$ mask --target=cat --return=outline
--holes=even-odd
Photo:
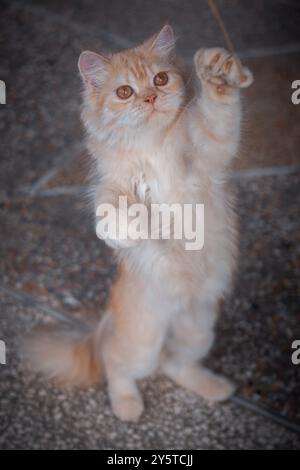
[[[139,46],[107,57],[88,51],[82,52],[79,59],[79,70],[84,86],[82,119],[87,133],[87,143],[96,177],[94,196],[95,212],[101,204],[112,204],[118,211],[119,197],[126,196],[129,203],[204,204],[204,247],[196,251],[186,251],[182,240],[115,238],[104,240],[108,245],[114,248],[119,264],[119,272],[111,291],[106,311],[94,333],[80,336],[61,337],[46,332],[32,337],[30,343],[31,357],[35,357],[35,365],[53,379],[73,385],[87,385],[105,377],[113,412],[120,420],[137,421],[145,408],[136,381],[159,371],[190,391],[212,403],[228,399],[234,391],[234,386],[229,380],[210,371],[200,364],[213,344],[219,302],[231,289],[238,252],[238,231],[233,199],[226,176],[229,165],[237,154],[240,136],[241,111],[240,106],[240,89],[250,86],[253,80],[251,72],[240,64],[239,58],[222,48],[200,49],[194,55],[196,86],[192,96],[187,93],[188,83],[175,54],[175,39],[171,26],[165,25],[159,32]]]

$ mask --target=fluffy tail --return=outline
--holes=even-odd
[[[80,334],[72,332],[50,328],[39,328],[25,341],[24,348],[25,355],[33,367],[36,371],[43,374],[48,379],[61,386],[69,386],[86,387],[94,384],[100,381],[102,377],[101,357],[99,351],[97,329],[95,334]]]

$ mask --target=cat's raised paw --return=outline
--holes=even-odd
[[[238,57],[234,55],[222,48],[213,48],[209,49],[199,49],[194,56],[194,61],[198,77],[203,81],[209,82],[214,85],[221,87],[225,85],[235,88],[248,88],[253,82],[253,76],[249,69],[243,66],[242,65]]]

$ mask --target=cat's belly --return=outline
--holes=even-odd
[[[182,302],[193,297],[201,296],[203,288],[211,290],[213,296],[219,297],[227,292],[231,284],[232,274],[235,264],[237,248],[235,222],[234,213],[229,210],[226,203],[227,195],[220,184],[216,190],[212,188],[203,194],[196,193],[192,194],[187,188],[187,197],[192,201],[204,201],[204,221],[200,221],[203,226],[204,244],[200,243],[196,249],[191,250],[187,247],[191,240],[185,239],[174,240],[172,237],[166,240],[154,240],[150,239],[141,241],[135,248],[127,252],[129,266],[136,271],[139,277],[144,281],[146,286],[150,286],[151,295],[167,301]]]
[[[231,283],[233,269],[235,265],[236,245],[232,239],[221,237],[219,239],[215,237],[205,242],[203,248],[197,251],[187,251],[181,241],[164,241],[155,243],[146,241],[139,254],[138,267],[140,277],[144,279],[146,285],[151,286],[152,296],[158,294],[161,298],[172,299],[178,303],[178,298],[182,302],[189,301],[191,297],[196,297],[201,296],[202,289],[207,289],[210,284],[213,296],[221,296],[227,292]]]

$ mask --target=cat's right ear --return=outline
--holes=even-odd
[[[78,62],[78,67],[82,78],[85,84],[89,84],[95,87],[101,87],[105,79],[105,77],[109,60],[105,57],[99,54],[89,51],[85,51],[80,54]]]
[[[155,52],[162,57],[168,57],[174,53],[175,45],[175,40],[174,33],[172,27],[167,23],[162,29],[146,42],[146,46],[150,47],[151,50]]]

